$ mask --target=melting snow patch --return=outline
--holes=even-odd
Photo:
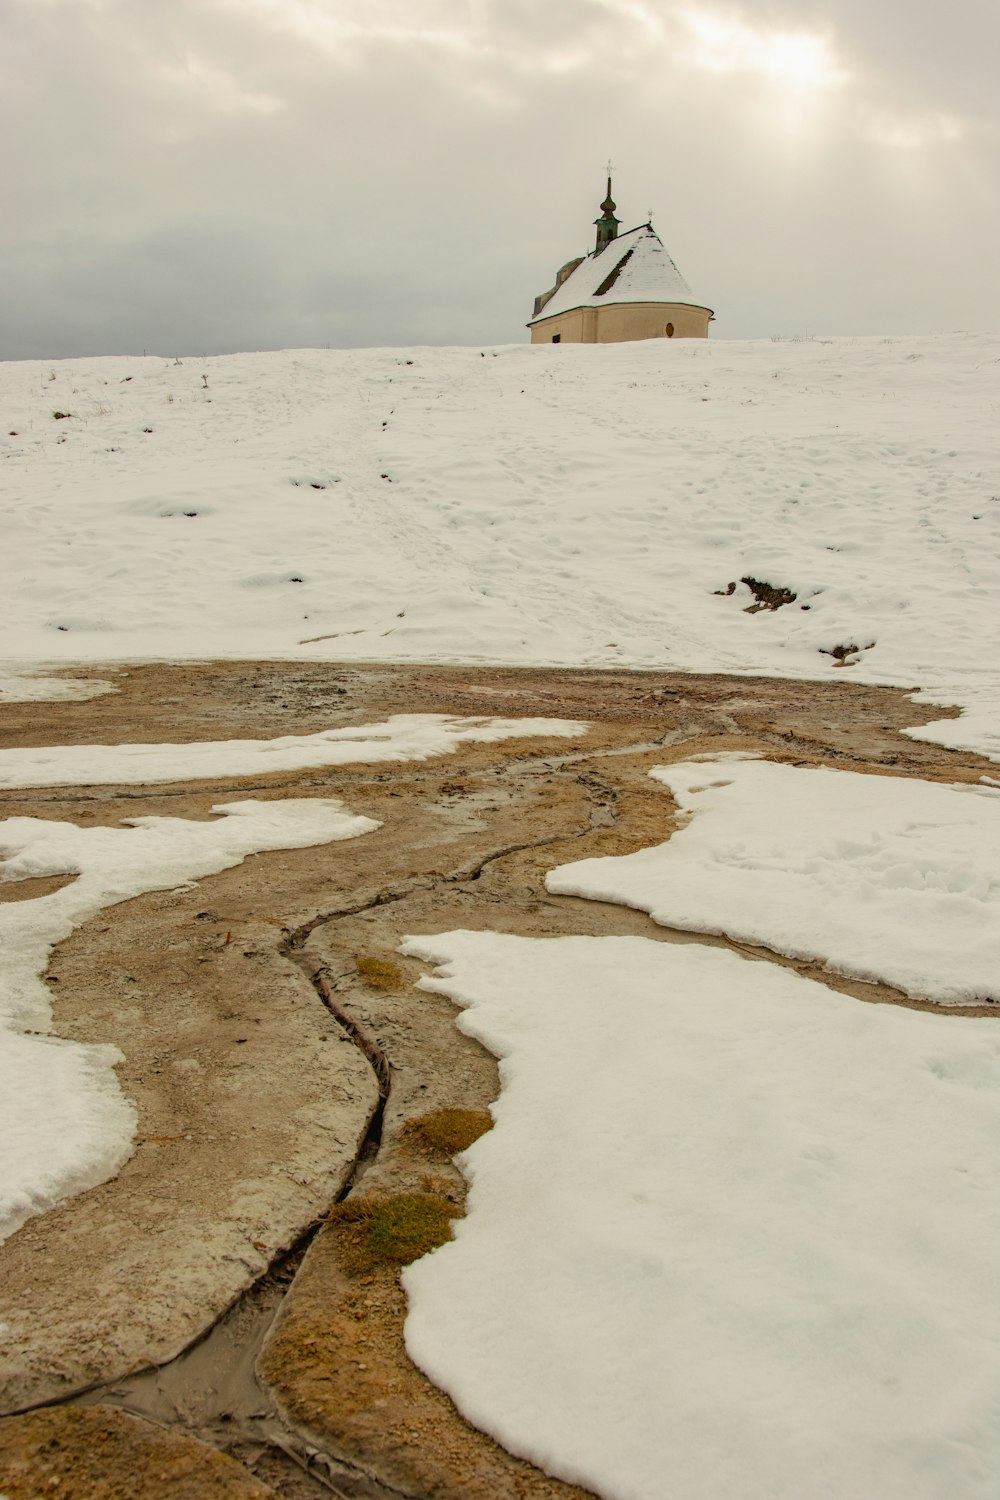
[[[0,676],[0,702],[82,701],[118,691],[114,683],[103,679],[74,679],[36,675],[30,672],[19,672],[14,674]]]
[[[1000,792],[984,785],[944,785],[916,780],[727,758],[715,767],[701,759],[653,769],[650,774],[669,789],[687,821],[668,841],[623,857],[589,859],[556,868],[545,879],[550,892],[618,902],[644,910],[661,924],[758,943],[784,955],[823,960],[832,971],[888,983],[910,994],[953,1005],[995,1002],[1000,996]]]
[[[17,787],[142,783],[147,784],[276,772],[353,763],[420,760],[453,752],[462,744],[500,741],[525,736],[576,738],[587,733],[588,724],[552,718],[503,719],[497,718],[464,718],[432,714],[395,715],[382,723],[329,730],[306,736],[284,736],[269,740],[233,740],[176,744],[133,744],[49,747],[0,751],[0,786]]]
[[[265,802],[243,801],[214,806],[221,818],[209,822],[151,816],[126,820],[130,826],[81,828],[72,823],[17,817],[0,823],[0,880],[18,880],[75,873],[74,882],[38,899],[0,904],[0,942],[5,956],[0,982],[0,1139],[5,1146],[0,1174],[0,1240],[14,1231],[27,1217],[51,1207],[58,1199],[108,1179],[129,1155],[136,1118],[134,1108],[122,1095],[113,1068],[122,1058],[115,1046],[84,1045],[48,1035],[51,1024],[50,994],[41,979],[53,947],[103,907],[152,891],[170,889],[240,863],[248,855],[266,850],[304,847],[358,836],[380,826],[374,820],[352,815],[335,799],[295,799]]]
[[[955,1018],[857,1002],[778,967],[714,949],[633,938],[528,939],[485,933],[456,932],[407,940],[402,951],[443,967],[423,984],[465,1006],[458,1025],[502,1059],[495,1128],[459,1158],[472,1187],[455,1239],[405,1270],[408,1352],[467,1417],[512,1451],[611,1500],[804,1500],[994,1500],[1000,1479],[1000,1313],[995,1274],[1000,1228],[1000,1031],[989,1018]]]

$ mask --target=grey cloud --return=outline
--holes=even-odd
[[[379,35],[312,39],[286,25],[289,11],[221,0],[8,1],[0,65],[0,126],[20,147],[2,162],[7,231],[0,255],[6,311],[0,314],[0,354],[12,357],[157,348],[162,353],[321,344],[521,341],[532,300],[562,261],[589,248],[607,155],[616,161],[616,196],[625,222],[639,222],[649,209],[686,276],[718,310],[718,335],[931,331],[996,326],[1000,312],[992,261],[1000,218],[995,187],[1000,143],[988,73],[998,25],[991,6],[968,0],[959,26],[944,33],[938,7],[915,1],[809,0],[743,8],[746,24],[824,32],[851,76],[819,100],[781,101],[780,84],[747,74],[713,74],[676,62],[683,35],[675,5],[594,0],[492,0],[476,8],[418,0],[393,6],[314,0],[318,13],[384,21]],[[969,125],[965,138],[907,152],[874,141],[872,122],[934,117],[960,115]],[[438,24],[445,15],[469,45],[427,44],[395,31],[393,17]]]
[[[963,0],[961,6],[949,7],[923,0],[839,0],[835,7],[826,0],[796,0],[782,11],[786,25],[820,29],[830,25],[859,73],[859,80],[885,102],[919,108],[965,110],[997,123],[996,61],[1000,50],[1000,10],[993,0]]]

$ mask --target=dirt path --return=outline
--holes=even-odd
[[[239,796],[333,796],[384,825],[378,832],[339,844],[256,856],[187,890],[151,895],[109,908],[57,949],[49,972],[58,1035],[117,1044],[127,1057],[119,1076],[141,1113],[136,1152],[116,1179],[27,1224],[0,1248],[6,1342],[0,1374],[0,1410],[12,1413],[84,1392],[206,1438],[240,1457],[281,1493],[479,1497],[578,1495],[505,1454],[469,1427],[407,1361],[401,1344],[402,1301],[394,1272],[350,1269],[338,1223],[314,1229],[343,1194],[434,1191],[460,1205],[464,1184],[447,1157],[418,1151],[404,1122],[442,1106],[482,1110],[497,1094],[495,1061],[456,1029],[446,1000],[411,988],[422,966],[395,954],[402,936],[465,927],[534,935],[638,933],[662,941],[692,941],[623,907],[548,895],[543,874],[565,860],[628,851],[665,838],[672,829],[670,798],[646,776],[650,766],[708,751],[752,750],[775,759],[953,781],[977,779],[990,765],[900,736],[921,714],[901,693],[850,685],[667,675],[240,664],[136,668],[118,675],[119,693],[81,703],[4,705],[0,721],[7,746],[265,737],[375,721],[395,712],[582,718],[593,726],[581,741],[527,739],[472,747],[424,762],[156,787],[61,788],[0,794],[0,812],[108,825],[143,812],[206,818],[213,803]],[[887,988],[838,979],[800,962],[791,966],[869,1002],[912,1004]],[[364,981],[357,959],[382,961],[382,988]],[[174,1357],[215,1324],[216,1331],[190,1354]],[[266,1339],[260,1386],[253,1364]]]

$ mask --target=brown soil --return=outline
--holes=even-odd
[[[159,1500],[166,1495],[172,1500],[268,1500],[276,1492],[253,1478],[243,1465],[189,1437],[164,1430],[108,1407],[96,1406],[85,1408],[49,1408],[0,1421],[0,1480],[5,1500],[38,1500],[41,1495],[56,1500]]]
[[[321,848],[261,854],[188,890],[154,894],[107,909],[56,950],[50,973],[58,1035],[116,1043],[126,1055],[121,1083],[141,1112],[137,1150],[116,1179],[27,1224],[0,1248],[0,1278],[10,1342],[0,1377],[1,1409],[14,1411],[100,1383],[109,1398],[187,1425],[238,1451],[246,1439],[177,1394],[194,1378],[217,1389],[225,1383],[226,1340],[211,1340],[143,1386],[107,1387],[141,1365],[160,1365],[212,1324],[343,1191],[444,1193],[460,1203],[463,1179],[447,1157],[426,1152],[405,1124],[436,1109],[484,1110],[498,1092],[495,1060],[457,1030],[448,1001],[411,987],[422,967],[395,952],[403,936],[462,927],[536,935],[637,933],[661,941],[693,941],[627,908],[547,894],[544,872],[566,860],[628,851],[666,838],[674,825],[669,797],[647,777],[649,767],[702,752],[752,750],[778,760],[952,781],[976,781],[991,765],[899,736],[924,716],[901,692],[852,685],[666,674],[228,663],[134,668],[117,674],[117,694],[82,702],[2,706],[6,745],[264,737],[374,721],[399,711],[586,719],[592,727],[579,741],[531,739],[476,746],[427,761],[153,787],[60,788],[0,793],[0,812],[106,824],[145,812],[206,818],[214,802],[240,796],[341,796],[350,810],[382,820],[379,832]],[[496,1448],[407,1362],[401,1339],[403,1301],[394,1272],[351,1273],[333,1223],[314,1239],[281,1310],[260,1364],[270,1390],[310,1456],[316,1448],[336,1493],[448,1497],[579,1495]],[[867,1002],[914,1004],[889,988],[844,980],[799,962],[791,965]],[[380,1134],[351,1173],[379,1093],[373,1059],[389,1085]],[[249,1360],[241,1397],[248,1422],[260,1401]],[[701,936],[765,962],[776,955]],[[269,1476],[280,1494],[316,1494]]]

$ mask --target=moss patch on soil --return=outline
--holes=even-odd
[[[355,966],[358,973],[367,985],[378,990],[386,991],[402,989],[405,984],[405,977],[399,965],[391,961],[368,956],[355,957]]]
[[[396,1266],[384,1265],[360,1275],[350,1274],[343,1253],[344,1226],[331,1219],[313,1242],[296,1282],[297,1296],[288,1302],[258,1361],[258,1370],[291,1420],[315,1441],[405,1494],[444,1500],[588,1500],[589,1493],[552,1478],[496,1446],[486,1435],[467,1425],[444,1393],[432,1385],[407,1357],[402,1336],[406,1305]]]
[[[488,1111],[453,1108],[444,1108],[407,1120],[404,1125],[404,1130],[414,1143],[424,1150],[436,1152],[452,1157],[465,1150],[493,1127],[493,1119]]]
[[[426,1193],[404,1193],[388,1197],[358,1196],[338,1205],[331,1214],[331,1222],[339,1226],[342,1251],[345,1264],[356,1275],[381,1265],[405,1266],[453,1238],[451,1219],[461,1216],[461,1209],[446,1198]]]

